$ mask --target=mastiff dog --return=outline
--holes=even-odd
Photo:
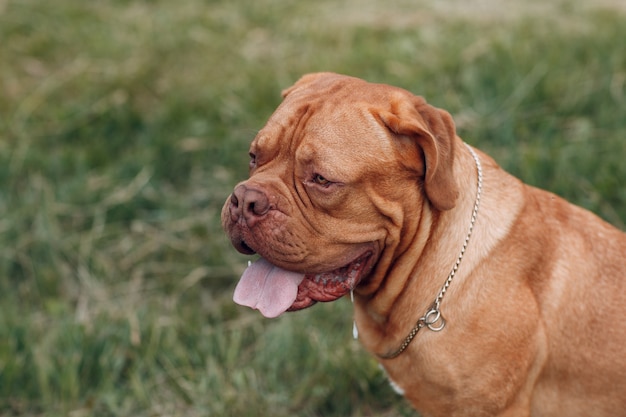
[[[283,101],[250,144],[249,178],[236,186],[222,209],[222,225],[238,252],[261,256],[245,270],[235,290],[234,300],[271,317],[348,296],[353,296],[355,329],[364,348],[377,357],[395,386],[423,416],[470,416],[613,417],[626,415],[626,234],[586,210],[569,203],[554,194],[526,185],[500,168],[492,158],[458,138],[451,115],[403,89],[331,73],[307,74],[283,92]]]

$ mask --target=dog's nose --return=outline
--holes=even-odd
[[[267,195],[263,192],[254,188],[249,188],[242,184],[242,185],[237,186],[231,196],[230,203],[230,212],[231,218],[234,222],[238,222],[242,215],[248,227],[253,227],[259,219],[261,219],[271,208]]]

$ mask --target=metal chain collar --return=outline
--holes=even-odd
[[[445,327],[446,321],[441,313],[440,309],[441,303],[445,295],[455,276],[466,250],[473,231],[475,222],[477,217],[482,189],[482,167],[479,158],[473,149],[466,143],[464,143],[474,158],[477,170],[477,192],[468,233],[467,234],[460,253],[448,277],[432,305],[427,312],[423,316],[419,318],[415,325],[398,349],[388,354],[378,355],[381,359],[393,359],[400,355],[409,345],[413,339],[422,328],[426,327],[432,331],[439,332]]]

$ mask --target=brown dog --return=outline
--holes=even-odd
[[[222,210],[222,224],[239,252],[261,255],[262,259],[246,270],[235,292],[235,301],[256,308],[269,317],[310,306],[317,301],[332,301],[354,290],[355,318],[362,344],[379,358],[388,375],[424,416],[626,416],[626,235],[587,211],[570,204],[555,195],[524,184],[502,170],[490,157],[465,145],[456,134],[451,116],[404,90],[331,73],[308,74],[283,93],[284,100],[251,144],[250,179],[238,184]]]

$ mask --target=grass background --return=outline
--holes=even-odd
[[[248,143],[280,101],[280,91],[308,71],[331,70],[404,87],[453,113],[462,137],[492,154],[504,167],[527,182],[554,191],[624,229],[626,216],[626,7],[620,1],[536,1],[332,1],[300,2],[293,0],[128,0],[72,1],[1,0],[0,5],[0,416],[411,416],[416,414],[389,389],[374,360],[351,338],[351,305],[343,300],[269,321],[232,303],[230,296],[247,259],[236,254],[220,231],[219,211],[232,186],[246,175]]]

